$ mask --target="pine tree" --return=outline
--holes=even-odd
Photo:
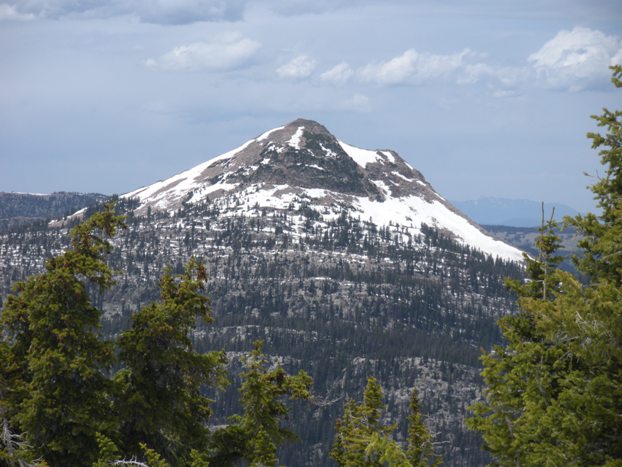
[[[579,243],[585,253],[577,262],[579,270],[585,274],[590,283],[584,285],[571,275],[557,270],[549,271],[541,254],[538,266],[528,269],[533,283],[539,276],[543,285],[524,287],[514,284],[519,296],[520,314],[499,321],[508,345],[496,347],[482,358],[484,364],[485,400],[473,406],[474,415],[468,422],[471,427],[483,433],[485,445],[500,465],[618,465],[622,460],[622,312],[621,254],[622,232],[622,166],[620,118],[622,113],[605,111],[602,117],[596,117],[600,125],[609,127],[607,136],[590,134],[595,147],[606,146],[600,156],[607,174],[592,187],[602,211],[601,215],[579,216],[571,221],[586,237]],[[545,238],[551,233],[544,230],[539,243],[540,249],[555,246]],[[621,87],[622,67],[614,67],[614,84]]]
[[[582,237],[578,245],[583,251],[583,255],[576,259],[578,267],[595,282],[608,281],[615,285],[622,282],[622,204],[622,110],[611,111],[605,108],[600,116],[591,116],[596,120],[599,127],[605,127],[608,131],[603,135],[591,132],[587,135],[592,141],[592,148],[599,149],[600,161],[606,171],[591,188],[600,209],[600,215],[590,214],[570,219],[571,224],[577,228]],[[618,88],[622,88],[622,65],[611,66],[613,73],[612,82]]]
[[[382,401],[383,395],[381,386],[375,378],[370,377],[365,388],[362,403],[358,404],[351,399],[345,403],[343,416],[337,421],[335,437],[330,455],[340,466],[352,467],[357,466],[380,466],[411,467],[428,466],[432,461],[434,465],[440,464],[441,458],[435,458],[430,434],[420,416],[416,390],[413,390],[410,406],[408,436],[408,447],[406,451],[393,439],[392,433],[395,429],[395,425],[383,425],[382,420],[385,407]]]
[[[138,455],[141,451],[141,443],[156,451],[173,465],[183,465],[188,461],[192,448],[200,451],[206,449],[208,438],[206,423],[211,413],[209,398],[204,395],[203,390],[208,387],[222,387],[225,382],[224,372],[225,356],[223,352],[196,353],[193,349],[190,335],[200,319],[207,324],[213,320],[208,298],[201,293],[206,279],[205,268],[192,257],[181,276],[174,276],[169,268],[163,274],[160,285],[162,302],[149,304],[134,315],[131,328],[121,334],[118,340],[121,362],[126,366],[114,377],[120,391],[116,410],[122,415],[121,436],[126,452]]]
[[[408,448],[406,452],[408,459],[413,467],[421,467],[430,465],[430,461],[435,465],[440,465],[442,461],[441,456],[435,457],[432,442],[432,437],[427,426],[426,426],[420,413],[418,395],[416,389],[413,389],[410,402],[408,422]]]
[[[229,427],[216,432],[214,436],[213,461],[214,465],[231,465],[239,459],[245,459],[252,466],[274,466],[278,464],[277,450],[284,441],[297,439],[296,435],[282,425],[282,420],[287,417],[289,411],[283,400],[285,398],[306,400],[311,397],[310,389],[312,382],[311,377],[302,370],[294,375],[289,375],[280,365],[271,369],[269,360],[262,351],[263,341],[256,341],[254,349],[244,361],[245,369],[241,376],[243,381],[240,390],[243,414],[231,418]]]
[[[5,386],[0,389],[1,405],[9,422],[23,433],[26,443],[53,465],[83,465],[94,461],[97,454],[96,433],[111,431],[113,422],[110,415],[109,383],[104,373],[111,365],[113,355],[111,345],[100,340],[97,336],[101,311],[94,307],[91,299],[92,293],[100,293],[112,285],[112,274],[105,261],[105,256],[112,250],[108,240],[122,224],[122,219],[115,215],[111,204],[104,209],[70,231],[71,245],[63,254],[46,261],[44,273],[16,284],[14,294],[9,297],[0,319],[4,332],[5,346],[3,351],[2,372]]]

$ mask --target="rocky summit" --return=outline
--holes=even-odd
[[[481,394],[479,351],[501,341],[496,319],[513,310],[515,299],[504,287],[504,277],[523,277],[519,251],[483,233],[480,228],[445,201],[421,175],[392,150],[364,150],[337,140],[323,125],[305,119],[265,132],[236,149],[172,177],[121,196],[117,206],[126,213],[127,229],[117,235],[108,263],[116,273],[114,288],[95,297],[96,306],[105,311],[102,332],[111,337],[128,327],[133,312],[158,298],[158,281],[167,266],[179,273],[191,255],[205,263],[209,279],[207,290],[214,312],[215,322],[200,324],[191,337],[197,350],[225,349],[234,375],[240,368],[240,356],[251,350],[254,339],[264,340],[266,352],[289,371],[304,369],[313,377],[314,400],[293,406],[289,427],[301,437],[299,442],[286,445],[279,455],[280,463],[293,466],[334,466],[329,455],[335,424],[348,398],[360,399],[368,377],[375,376],[383,386],[389,422],[395,422],[401,439],[405,436],[409,396],[413,387],[418,389],[425,418],[446,465],[483,465],[489,460],[480,449],[481,439],[464,427],[468,408]],[[63,222],[25,226],[0,233],[0,299],[5,301],[12,283],[42,270],[45,259],[66,247],[68,229],[76,219],[68,218]],[[227,417],[239,411],[236,376],[227,390],[209,395],[214,399],[213,425],[227,424]]]

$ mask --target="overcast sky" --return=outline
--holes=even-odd
[[[393,148],[424,174],[442,195],[456,201],[490,196],[563,202],[581,210],[593,208],[592,196],[585,187],[599,170],[598,158],[584,134],[596,128],[589,116],[604,107],[622,108],[622,93],[611,86],[609,65],[622,62],[622,2],[618,0],[121,0],[0,0],[0,191],[38,192],[65,191],[123,193],[175,174],[237,146],[260,133],[300,117],[318,120],[340,139],[362,148]]]

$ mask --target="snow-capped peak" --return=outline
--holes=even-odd
[[[221,216],[257,216],[257,207],[275,210],[285,210],[308,203],[322,211],[322,219],[329,221],[348,211],[350,216],[371,221],[378,225],[399,225],[401,230],[411,235],[420,231],[422,224],[433,226],[447,233],[460,242],[501,258],[520,261],[523,255],[519,250],[492,238],[439,195],[418,171],[413,168],[394,151],[362,149],[338,140],[323,126],[315,121],[299,119],[286,125],[272,129],[230,151],[167,179],[125,194],[124,198],[136,198],[140,201],[139,212],[150,208],[173,213],[185,203],[195,204],[200,202],[217,204]]]

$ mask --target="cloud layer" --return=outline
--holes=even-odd
[[[178,70],[189,71],[204,70],[221,71],[239,68],[247,64],[262,45],[258,42],[237,34],[227,34],[208,42],[196,42],[176,47],[158,58],[148,58],[144,63],[147,67],[155,69],[176,71]]]
[[[0,21],[26,21],[34,19],[35,15],[28,13],[23,13],[19,11],[14,5],[8,4],[0,4]]]
[[[110,17],[120,15],[131,15],[146,23],[169,24],[185,24],[203,21],[236,21],[242,19],[245,8],[248,0],[138,0],[134,1],[118,0],[103,2],[96,0],[18,0],[0,5],[0,19],[4,10],[15,12],[13,20],[26,16],[56,19],[69,16],[83,15],[89,17]]]

